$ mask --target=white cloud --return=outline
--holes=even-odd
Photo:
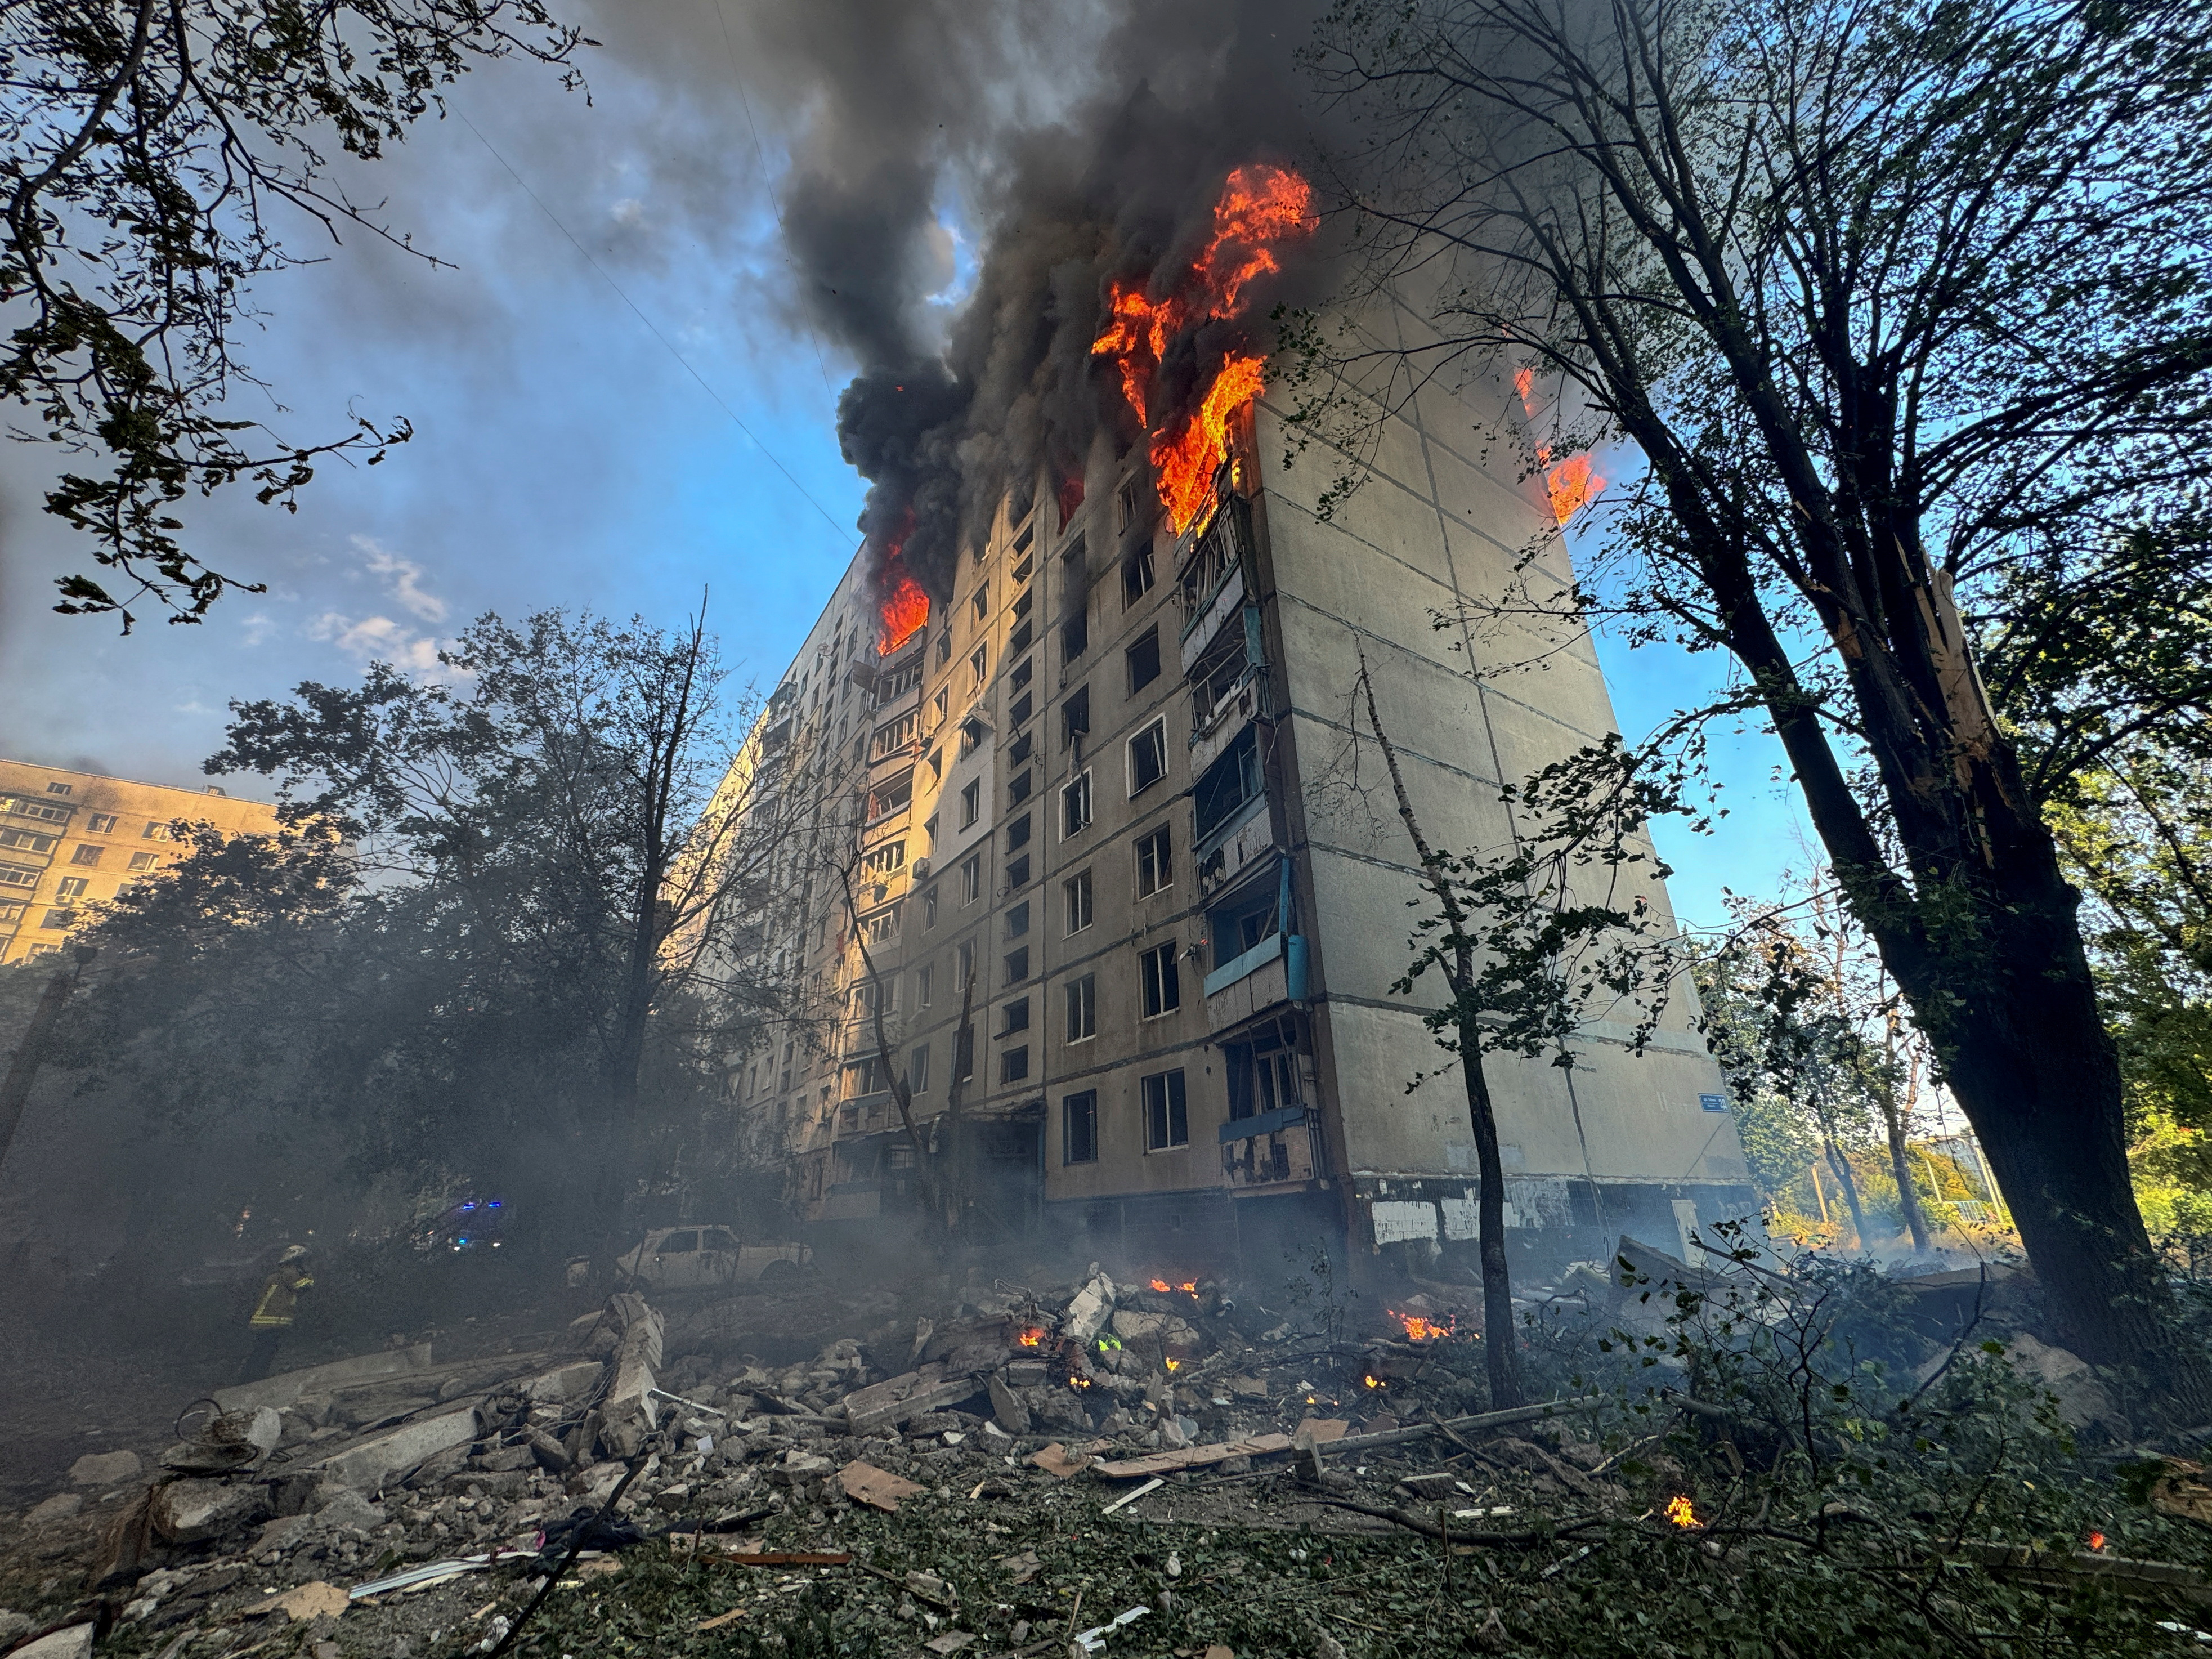
[[[380,614],[356,619],[328,611],[311,620],[306,630],[309,638],[334,643],[339,649],[365,660],[380,659],[416,674],[430,674],[441,670],[437,656],[441,643],[433,636],[417,634],[410,625]]]
[[[421,620],[434,623],[443,621],[448,610],[446,601],[422,590],[421,584],[425,573],[421,566],[387,550],[374,538],[356,534],[349,538],[370,573],[386,579],[386,587],[400,606]]]

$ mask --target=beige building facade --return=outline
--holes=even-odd
[[[1424,826],[1441,846],[1473,851],[1510,838],[1499,787],[1614,729],[1602,673],[1588,638],[1530,652],[1528,670],[1471,678],[1468,665],[1516,656],[1527,642],[1431,622],[1471,597],[1504,594],[1518,560],[1551,529],[1543,483],[1479,456],[1470,429],[1510,414],[1503,386],[1498,410],[1418,398],[1388,422],[1368,482],[1326,522],[1313,509],[1328,468],[1272,469],[1284,437],[1266,401],[1243,419],[1212,510],[1180,537],[1162,523],[1142,452],[1096,446],[1079,495],[1043,479],[1007,501],[921,632],[884,656],[861,570],[849,569],[772,700],[739,764],[780,769],[818,840],[759,876],[752,948],[805,990],[821,1020],[741,1062],[729,1085],[753,1141],[787,1165],[794,1203],[811,1223],[868,1229],[914,1199],[919,1160],[957,1158],[977,1237],[1046,1235],[1133,1268],[1265,1267],[1328,1237],[1426,1262],[1474,1251],[1475,1149],[1455,1077],[1407,1086],[1443,1060],[1415,1000],[1397,994],[1419,889],[1371,740],[1354,743],[1352,689],[1364,653]],[[1689,1226],[1756,1210],[1747,1167],[1685,983],[1641,1054],[1630,1050],[1631,1014],[1588,1026],[1576,1068],[1492,1058],[1512,1239],[1525,1261],[1606,1258],[1622,1231],[1680,1250]],[[917,1152],[887,1084],[891,1067],[909,1079],[923,1144]]]
[[[128,781],[19,761],[0,760],[0,963],[21,963],[58,951],[80,924],[87,907],[113,897],[121,888],[170,862],[181,850],[172,836],[178,822],[208,822],[228,835],[272,834],[277,826],[273,806],[228,797],[220,787],[195,790]]]

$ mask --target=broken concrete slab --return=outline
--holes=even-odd
[[[100,1454],[89,1454],[76,1460],[70,1468],[70,1479],[74,1484],[94,1486],[114,1486],[137,1479],[143,1473],[143,1462],[136,1453],[128,1449]]]
[[[1002,1375],[994,1373],[988,1379],[987,1390],[997,1425],[1012,1436],[1027,1435],[1031,1429],[1031,1414],[1029,1408],[1008,1385]]]
[[[1027,1461],[1032,1465],[1059,1479],[1068,1479],[1093,1465],[1096,1460],[1088,1453],[1070,1451],[1062,1443],[1054,1442],[1033,1453]]]
[[[256,1483],[230,1484],[217,1480],[185,1479],[167,1482],[153,1492],[149,1513],[155,1532],[172,1544],[195,1544],[252,1526],[267,1516],[270,1504],[266,1488]]]
[[[431,1368],[431,1344],[421,1343],[281,1374],[257,1382],[216,1389],[210,1396],[226,1413],[257,1405],[281,1408],[293,1405],[305,1394],[327,1394],[353,1385],[402,1376]]]
[[[1231,1442],[1216,1443],[1152,1454],[1146,1456],[1096,1464],[1099,1474],[1113,1479],[1143,1478],[1175,1470],[1209,1466],[1235,1456],[1256,1456],[1291,1450],[1293,1443],[1291,1436],[1273,1431]]]
[[[72,1517],[82,1510],[85,1500],[81,1493],[65,1492],[52,1496],[33,1508],[26,1517],[27,1523],[34,1526],[43,1525]]]
[[[1291,1445],[1297,1449],[1340,1440],[1348,1434],[1350,1426],[1347,1419],[1308,1418],[1299,1423],[1291,1436]]]
[[[1097,1275],[1071,1301],[1060,1323],[1061,1334],[1078,1343],[1088,1343],[1105,1324],[1114,1309],[1115,1289],[1111,1280],[1103,1274]]]
[[[94,1626],[86,1623],[52,1632],[14,1651],[9,1659],[88,1659],[93,1650]]]
[[[302,1622],[325,1617],[335,1619],[345,1612],[349,1603],[349,1592],[325,1581],[313,1579],[246,1609],[247,1616],[262,1616],[278,1612],[285,1613],[288,1622]]]
[[[519,1385],[520,1391],[536,1404],[567,1404],[586,1397],[597,1386],[604,1372],[604,1366],[596,1360],[582,1360],[567,1364],[529,1378]]]
[[[477,1412],[471,1407],[414,1421],[350,1446],[301,1470],[318,1474],[325,1481],[362,1489],[373,1489],[443,1449],[474,1439],[478,1429]]]
[[[847,1422],[852,1434],[863,1436],[906,1422],[911,1418],[957,1403],[981,1390],[972,1372],[947,1376],[927,1366],[853,1393],[844,1401]]]

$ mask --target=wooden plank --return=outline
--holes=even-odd
[[[1237,1455],[1261,1455],[1290,1450],[1293,1444],[1290,1436],[1275,1431],[1232,1442],[1212,1443],[1152,1454],[1139,1458],[1096,1464],[1097,1472],[1110,1479],[1139,1479],[1182,1469],[1209,1466]]]

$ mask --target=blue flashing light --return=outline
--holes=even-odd
[[[501,1207],[501,1200],[490,1200],[488,1206],[489,1208],[496,1209]]]
[[[469,1201],[464,1203],[460,1207],[464,1212],[472,1212],[477,1206],[475,1201]]]

